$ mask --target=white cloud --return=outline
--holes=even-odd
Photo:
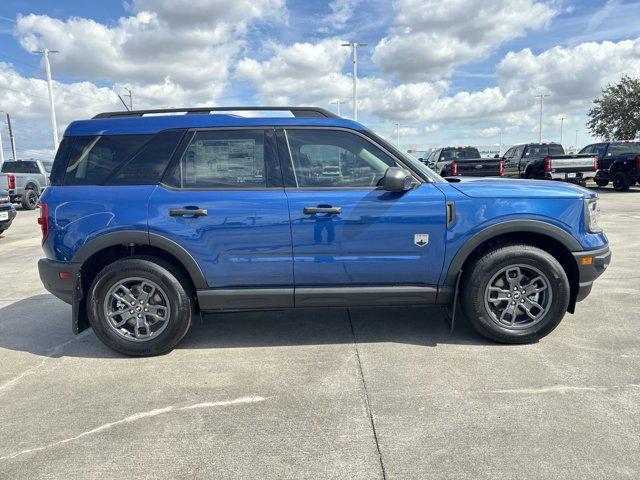
[[[380,40],[374,49],[373,58],[383,71],[406,81],[424,80],[449,75],[454,67],[487,56],[497,46],[509,40],[526,34],[528,30],[536,30],[544,27],[557,12],[549,4],[531,0],[451,0],[444,2],[440,0],[397,0],[395,4],[398,12],[394,27],[388,36]]]
[[[233,59],[242,49],[247,28],[251,21],[265,17],[283,17],[284,0],[236,0],[232,2],[224,0],[164,0],[160,1],[136,0],[129,8],[134,15],[120,18],[116,24],[108,26],[90,19],[74,17],[64,20],[33,14],[18,17],[15,34],[22,46],[27,50],[46,48],[61,50],[51,60],[56,74],[74,78],[145,85],[153,90],[163,91],[168,83],[183,91],[183,97],[191,103],[213,103],[226,84]]]
[[[330,13],[323,17],[321,21],[321,25],[319,31],[323,32],[338,31],[342,31],[348,26],[348,22],[352,19],[355,9],[361,1],[359,0],[333,0],[329,5]]]

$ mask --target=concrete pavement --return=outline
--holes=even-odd
[[[0,239],[0,468],[0,479],[135,478],[389,479],[466,478],[640,478],[640,272],[640,188],[624,194],[600,188],[602,220],[614,253],[613,263],[594,288],[592,295],[549,336],[536,345],[503,346],[478,337],[462,319],[451,335],[439,308],[344,309],[214,314],[197,321],[186,338],[173,352],[159,357],[139,359],[125,358],[104,347],[90,330],[76,337],[70,333],[70,307],[48,294],[38,280],[36,262],[41,255],[37,213],[20,211],[14,225]]]

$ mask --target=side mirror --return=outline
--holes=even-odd
[[[397,167],[388,167],[382,180],[382,185],[385,190],[393,192],[403,192],[411,189],[413,184],[414,180],[410,173],[404,169]]]

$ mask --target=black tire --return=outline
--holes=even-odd
[[[625,172],[617,172],[613,178],[613,187],[615,190],[620,192],[629,190],[631,186],[631,181],[628,176]]]
[[[24,210],[34,210],[37,206],[39,196],[35,190],[31,189],[26,189],[21,198],[21,205]]]
[[[552,256],[539,248],[526,244],[511,244],[492,248],[485,252],[467,268],[462,280],[459,294],[462,308],[474,328],[483,336],[502,343],[530,343],[539,340],[556,328],[566,313],[570,298],[570,287],[566,273],[558,261]],[[551,295],[548,301],[548,310],[540,316],[539,320],[528,327],[524,324],[519,327],[510,327],[502,325],[493,317],[485,297],[491,280],[504,269],[516,265],[534,269],[544,274],[548,282]],[[524,309],[515,311],[524,313]]]
[[[171,264],[154,257],[129,257],[110,264],[97,274],[91,285],[87,302],[87,311],[90,324],[99,339],[112,349],[129,356],[149,356],[161,354],[171,350],[186,334],[190,328],[194,302],[190,290],[188,280]],[[105,304],[110,288],[128,278],[138,278],[154,282],[164,292],[169,308],[169,313],[166,327],[155,337],[142,341],[135,341],[126,338],[115,330],[110,324],[105,313]]]
[[[608,179],[596,179],[594,180],[597,186],[602,188],[607,186],[610,182]]]

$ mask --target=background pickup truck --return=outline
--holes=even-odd
[[[426,164],[439,174],[446,177],[453,176],[470,176],[495,177],[502,176],[503,171],[501,159],[482,158],[477,148],[473,147],[446,147],[433,151],[427,158]]]
[[[626,191],[633,185],[640,182],[640,142],[621,141],[619,142],[607,142],[592,144],[585,147],[578,153],[583,154],[594,154],[598,156],[599,160],[599,167],[594,179],[596,183],[599,187],[606,187],[612,180],[615,191]]]
[[[584,185],[589,178],[594,178],[598,167],[598,156],[591,154],[565,154],[562,145],[554,143],[532,143],[513,146],[503,155],[504,177],[516,178],[561,180]]]
[[[43,162],[34,160],[24,161],[5,161],[0,170],[0,188],[7,188],[12,203],[21,203],[24,209],[32,210],[36,208],[39,197],[43,191],[49,184],[49,174],[51,170],[52,162]]]

